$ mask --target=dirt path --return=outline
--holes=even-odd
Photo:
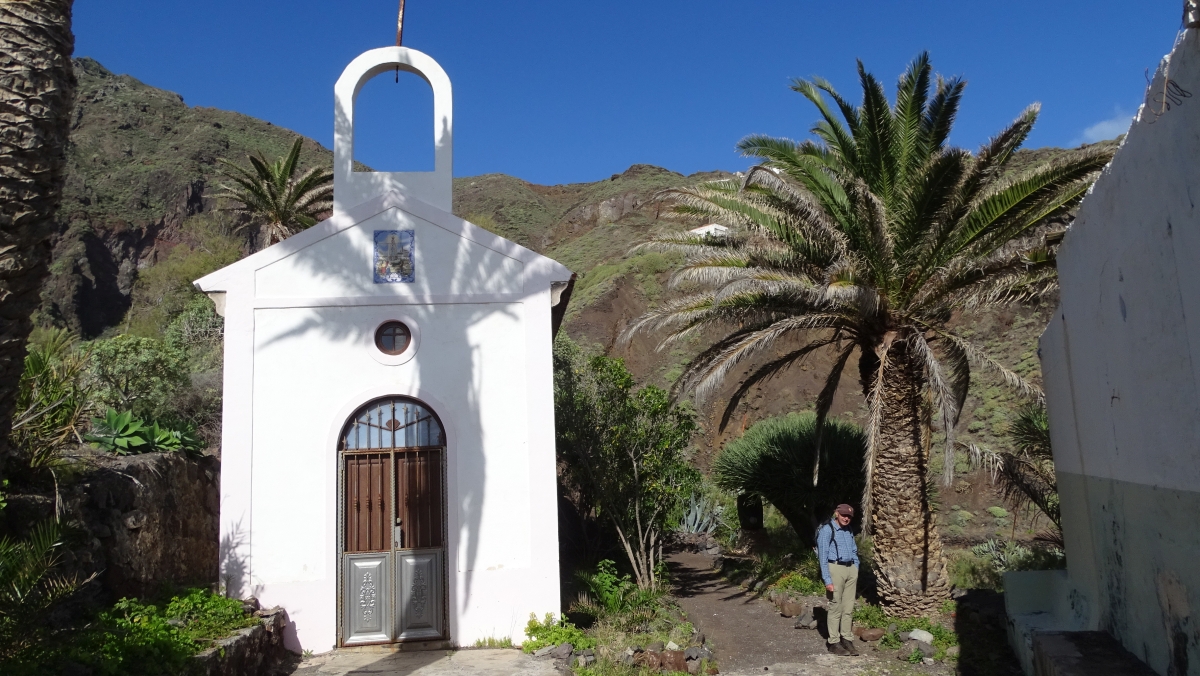
[[[666,557],[678,602],[691,621],[712,645],[722,673],[728,676],[747,676],[751,674],[780,674],[800,676],[847,676],[925,674],[952,674],[952,670],[944,666],[911,665],[896,659],[894,653],[877,653],[861,641],[855,644],[863,655],[856,657],[838,657],[827,653],[824,640],[817,631],[794,629],[792,619],[782,617],[774,605],[750,592],[725,581],[712,567],[713,559],[705,555],[677,552]]]

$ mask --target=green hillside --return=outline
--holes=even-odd
[[[46,281],[38,323],[68,327],[86,338],[122,331],[154,335],[196,295],[189,282],[258,248],[253,228],[244,228],[213,202],[218,158],[243,162],[248,153],[282,156],[297,134],[238,113],[186,105],[179,96],[110,72],[92,59],[78,59],[79,95],[72,123],[68,176],[50,278]],[[677,262],[657,253],[628,253],[656,233],[703,224],[676,218],[656,196],[661,190],[729,175],[718,172],[685,175],[637,163],[624,172],[592,183],[541,186],[499,173],[455,179],[454,212],[490,230],[563,263],[579,275],[564,329],[580,343],[625,359],[639,381],[669,386],[704,340],[662,351],[657,336],[639,336],[626,346],[617,339],[628,323],[667,296],[666,281]],[[725,440],[761,418],[809,407],[821,385],[830,357],[817,354],[810,361],[752,391],[720,428],[723,405],[736,385],[736,377],[708,402],[696,402],[703,428],[696,440],[695,462],[704,469]],[[1004,363],[1035,381],[1039,380],[1036,344],[1049,308],[1012,307],[1006,310],[957,318]],[[990,375],[978,374],[958,430],[964,439],[995,447],[1018,399]],[[833,413],[860,419],[864,411],[856,369],[848,368]],[[975,489],[987,480],[978,474],[956,486],[944,503],[961,502],[964,509],[985,509],[995,495]],[[332,153],[312,140],[305,141],[302,163],[332,163]],[[1027,164],[1066,151],[1051,148],[1020,152],[1016,164]]]

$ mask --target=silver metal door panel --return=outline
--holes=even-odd
[[[395,622],[393,609],[391,585],[391,553],[345,554],[343,575],[344,585],[343,594],[345,645],[390,641],[393,637]]]
[[[397,639],[405,640],[442,638],[444,634],[443,592],[444,588],[442,557],[442,549],[405,551],[397,552],[398,572],[398,585],[397,596],[399,604]]]

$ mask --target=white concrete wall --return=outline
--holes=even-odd
[[[1062,305],[1042,338],[1041,350],[1063,514],[1070,582],[1070,628],[1105,628],[1159,673],[1200,674],[1200,635],[1188,609],[1200,606],[1200,445],[1200,176],[1200,95],[1200,59],[1200,38],[1189,29],[1159,69],[1136,120],[1114,160],[1083,203],[1058,255]]]

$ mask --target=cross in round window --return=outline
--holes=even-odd
[[[411,342],[411,333],[406,325],[398,321],[389,321],[379,327],[375,335],[375,342],[378,349],[388,355],[398,355],[404,352]]]

